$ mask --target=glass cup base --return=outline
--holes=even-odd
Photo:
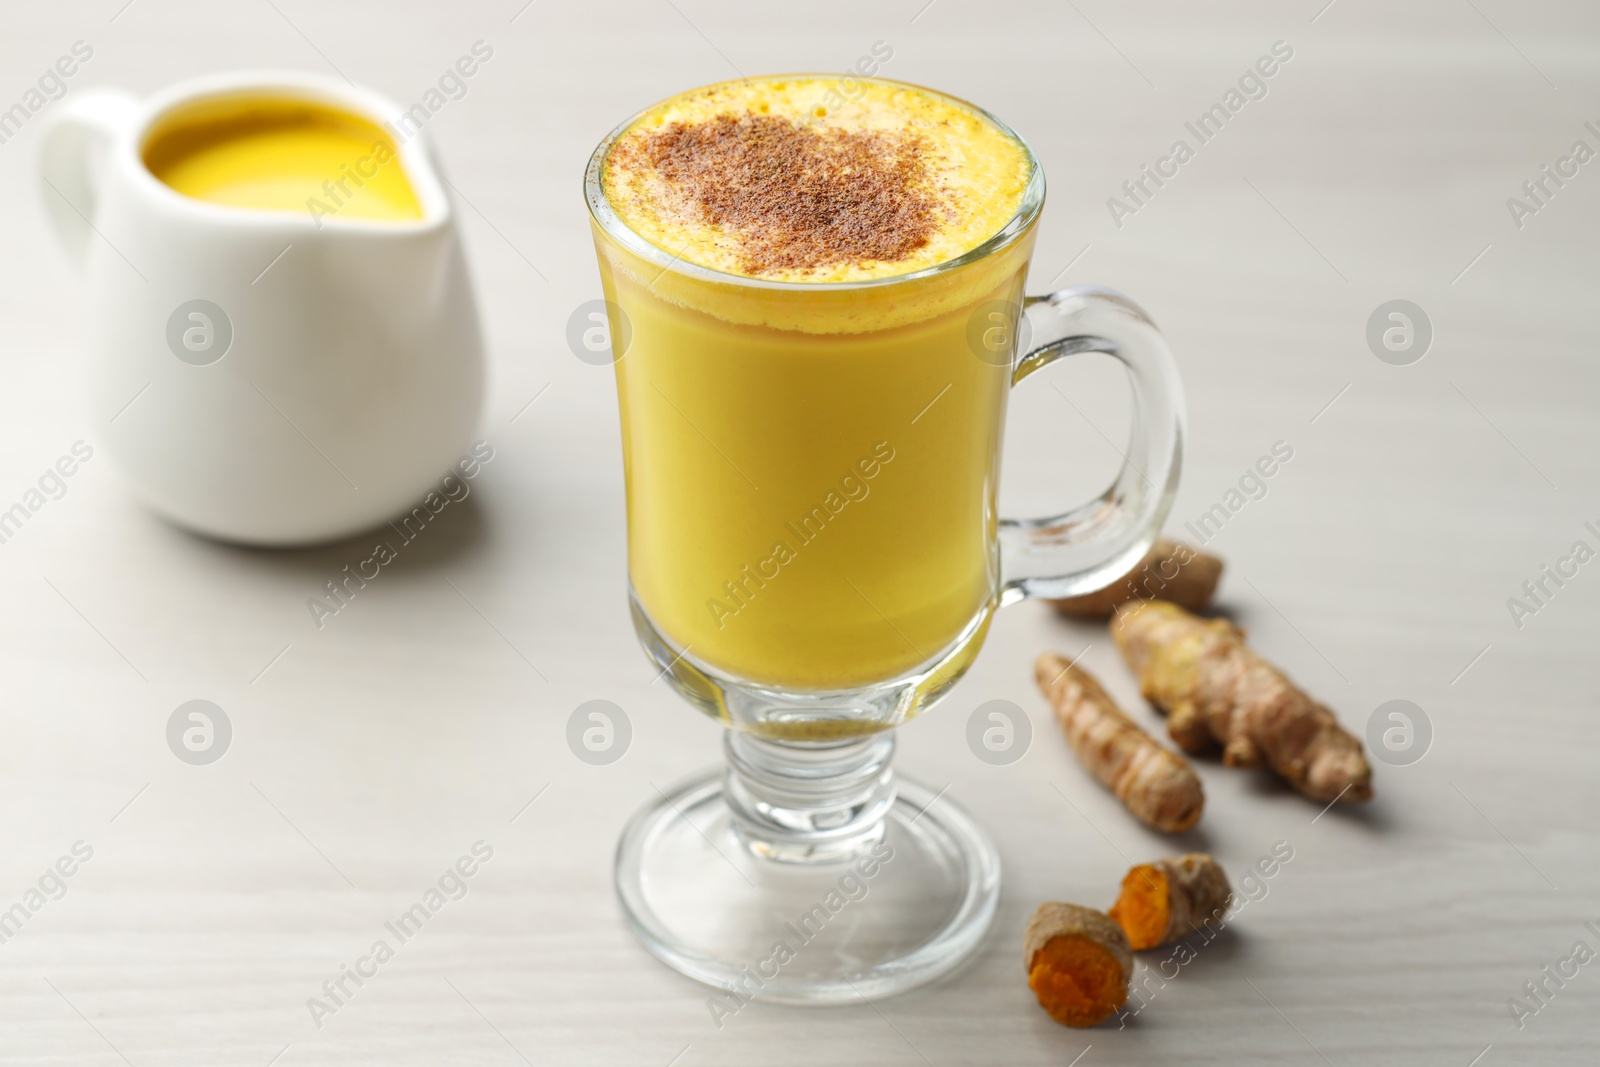
[[[978,947],[994,917],[999,896],[1000,864],[993,842],[963,810],[940,794],[896,776],[897,795],[882,822],[883,832],[864,842],[854,857],[797,863],[761,856],[747,844],[724,797],[724,769],[719,767],[682,781],[633,816],[619,843],[614,874],[618,895],[631,926],[649,951],[681,973],[716,988],[706,1003],[717,1024],[751,1001],[817,1005],[855,1003],[907,991],[952,971]]]

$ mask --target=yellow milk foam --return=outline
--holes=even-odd
[[[911,273],[964,255],[1001,230],[1016,213],[1032,176],[1032,159],[1024,146],[970,106],[918,87],[883,80],[824,77],[767,77],[708,86],[665,101],[643,114],[618,140],[618,145],[674,123],[693,126],[723,115],[775,116],[818,131],[902,131],[922,137],[928,147],[925,187],[939,201],[938,225],[924,246],[902,259],[835,263],[749,275],[743,268],[739,236],[721,226],[670,208],[674,198],[663,194],[661,176],[648,166],[630,167],[613,148],[602,175],[603,192],[623,223],[651,244],[688,262],[729,274],[759,277],[764,280],[819,283],[867,281]]]

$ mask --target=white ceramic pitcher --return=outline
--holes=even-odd
[[[61,104],[41,150],[42,194],[62,243],[87,273],[89,378],[94,427],[113,463],[150,507],[178,524],[217,538],[259,545],[303,544],[353,535],[411,507],[468,446],[481,411],[485,373],[478,315],[451,203],[424,136],[395,137],[399,160],[423,210],[420,220],[388,221],[229,207],[181,195],[146,169],[141,149],[148,130],[169,110],[209,98],[262,94],[329,105],[383,126],[402,110],[379,95],[319,76],[284,72],[239,72],[187,81],[143,101],[118,90],[84,90]]]

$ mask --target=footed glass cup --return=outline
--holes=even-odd
[[[631,232],[606,200],[601,179],[607,153],[630,119],[598,146],[585,177],[614,351],[625,463],[632,615],[646,652],[685,700],[725,724],[725,765],[693,775],[651,799],[623,831],[614,876],[625,915],[646,947],[673,968],[721,990],[707,1002],[719,1021],[753,999],[826,1005],[899,993],[952,970],[981,942],[997,908],[1001,868],[991,839],[950,799],[893,773],[894,729],[938,701],[973,662],[995,610],[1032,596],[1072,596],[1102,588],[1133,567],[1153,542],[1177,489],[1185,425],[1181,388],[1170,351],[1144,311],[1115,291],[1084,286],[1028,298],[1022,291],[1045,184],[1031,151],[1032,178],[1015,216],[978,249],[925,271],[860,283],[769,282],[700,268]],[[1008,390],[1047,363],[1084,351],[1110,354],[1127,366],[1135,416],[1124,468],[1100,497],[1043,519],[1000,519],[995,503]]]

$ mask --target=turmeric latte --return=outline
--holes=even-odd
[[[970,105],[912,86],[880,81],[774,77],[712,86],[664,101],[624,128],[592,163],[589,192],[616,361],[628,503],[629,574],[641,616],[690,662],[750,681],[792,690],[842,690],[915,674],[925,678],[907,716],[961,672],[979,648],[998,594],[995,505],[1001,424],[1011,371],[974,347],[995,308],[1018,303],[1043,189],[1032,155],[1011,133]]]
[[[623,221],[647,241],[692,263],[733,274],[783,281],[859,281],[908,273],[961,256],[1000,230],[1016,211],[1031,176],[1032,163],[1021,144],[981,113],[957,101],[907,85],[869,80],[848,82],[853,92],[841,92],[835,78],[791,77],[724,83],[681,95],[648,110],[617,141],[606,162],[604,193]]]
[[[354,114],[320,103],[269,95],[238,94],[193,102],[164,116],[147,137],[141,153],[148,168],[160,181],[187,197],[230,207],[264,211],[309,212],[315,220],[325,215],[403,222],[423,218],[422,208],[400,162],[394,142],[384,129]]]

